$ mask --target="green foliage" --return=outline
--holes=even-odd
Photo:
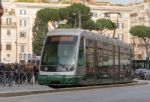
[[[47,22],[42,22],[44,21],[40,18],[36,18],[35,21],[33,29],[33,35],[34,33],[33,37],[34,35],[32,46],[33,44],[33,50],[34,54],[39,55],[41,55],[42,47],[41,45],[43,45],[43,40],[42,40],[45,36],[48,31]]]
[[[150,48],[150,27],[149,27],[142,25],[138,25],[133,27],[132,27],[129,32],[134,36],[137,36],[138,37],[141,44],[141,46],[142,44],[144,48],[145,46],[147,57],[150,57],[148,49]]]
[[[103,33],[103,30],[115,30],[117,27],[115,23],[108,19],[102,18],[103,19],[98,19],[96,22],[96,29],[102,33]]]
[[[70,8],[68,7],[64,7],[66,8],[61,8],[59,9],[60,19],[61,20],[67,19],[69,15],[68,9]]]
[[[149,37],[150,37],[150,27],[147,27],[142,25],[138,25],[133,27],[132,27],[129,32],[134,36],[136,36],[140,38]]]
[[[38,55],[39,57],[41,54],[41,52],[43,43],[43,39],[44,39],[42,35],[41,34],[37,34],[34,38],[33,41],[32,45],[33,43],[33,50],[34,54]]]
[[[58,9],[45,8],[40,10],[39,10],[36,15],[36,17],[40,18],[41,19],[46,22],[52,21],[56,21],[60,20],[59,9]]]
[[[79,27],[79,23],[80,21],[78,20],[81,20],[81,28],[85,22],[91,18],[90,12],[90,8],[83,4],[79,3],[77,4],[73,4],[69,7],[67,8],[68,10],[68,14],[69,12],[67,19],[65,20],[69,21],[67,23],[73,27]]]
[[[59,24],[58,28],[61,28],[59,29],[64,28],[72,28],[71,25],[67,24]]]
[[[97,27],[95,22],[91,19],[90,19],[84,23],[83,27],[84,29],[95,30]]]

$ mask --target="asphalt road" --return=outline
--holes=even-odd
[[[134,86],[116,87],[107,88],[97,89],[84,90],[78,91],[61,92],[55,93],[41,94],[37,95],[25,96],[12,97],[6,98],[0,98],[0,102],[150,102],[150,84],[146,85],[138,85]]]

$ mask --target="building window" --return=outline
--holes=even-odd
[[[28,60],[32,60],[32,55],[30,54],[28,54]]]
[[[22,38],[26,37],[26,32],[22,31],[20,33],[20,37]]]
[[[25,19],[21,19],[20,21],[20,25],[21,27],[25,27],[26,25],[26,20]]]
[[[10,36],[11,35],[11,31],[9,30],[7,30],[7,35]]]
[[[21,52],[19,55],[19,59],[23,59],[23,56],[22,58],[23,54]]]
[[[119,18],[123,18],[123,14],[120,13],[116,16]]]
[[[118,29],[124,29],[124,23],[118,23]]]
[[[92,12],[92,17],[97,17],[98,16],[97,12]]]
[[[27,57],[27,55],[25,53],[23,56],[24,61]]]
[[[8,11],[8,9],[4,9],[4,12],[7,13]]]
[[[10,54],[7,54],[7,57],[10,58]]]
[[[123,33],[118,33],[118,39],[122,41],[123,41]]]
[[[21,45],[20,48],[20,52],[25,52],[25,45]]]
[[[6,24],[8,25],[12,24],[12,18],[6,18]]]
[[[26,10],[20,10],[20,15],[26,15]]]
[[[11,50],[11,44],[6,44],[6,50]]]

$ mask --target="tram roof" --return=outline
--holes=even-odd
[[[50,30],[52,31],[48,32],[47,36],[56,35],[80,35],[82,31],[83,32],[85,30],[79,29],[53,29],[55,30]]]
[[[131,46],[128,44],[122,42],[121,40],[117,39],[110,38],[104,35],[92,32],[87,30],[81,29],[56,29],[54,30],[50,30],[52,31],[48,32],[47,36],[56,35],[75,35],[79,36],[79,35],[83,36],[88,39],[91,39],[99,41],[109,43],[107,44],[112,44],[116,46],[121,46],[119,47],[127,48],[131,49]]]

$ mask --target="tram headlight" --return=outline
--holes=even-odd
[[[47,71],[48,71],[48,67],[45,67],[44,70]]]
[[[48,71],[48,67],[43,67],[42,65],[41,70],[42,71]]]
[[[66,71],[74,71],[75,68],[73,64],[72,66],[66,66]]]

